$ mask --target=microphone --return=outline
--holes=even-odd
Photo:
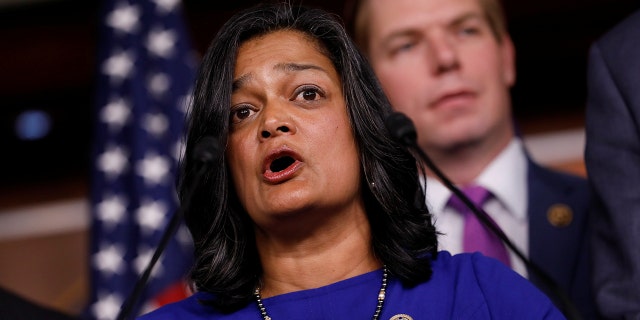
[[[385,124],[392,137],[403,144],[407,148],[416,152],[420,158],[435,175],[441,180],[443,184],[465,204],[491,232],[498,236],[501,240],[525,265],[529,270],[541,279],[544,284],[558,297],[566,314],[567,319],[582,319],[577,310],[566,294],[548,274],[540,267],[529,259],[519,250],[502,230],[492,221],[484,210],[476,205],[458,188],[449,179],[433,162],[428,156],[417,144],[417,132],[413,123],[406,115],[400,112],[393,112],[385,119]]]
[[[385,119],[385,124],[390,133],[391,133],[392,137],[401,142],[404,146],[409,147],[415,147],[417,150],[417,133],[412,121],[408,117],[402,113],[398,112],[393,112]]]
[[[185,211],[189,208],[192,192],[199,184],[201,178],[209,167],[221,156],[222,152],[219,141],[214,136],[206,136],[200,139],[194,148],[192,158],[200,165],[191,187],[184,198],[184,203],[172,217],[163,234],[159,244],[141,276],[136,283],[134,289],[122,306],[116,320],[123,320],[127,318],[137,303],[149,278],[154,266],[167,246],[171,238],[177,230],[179,226]]]
[[[218,159],[222,153],[219,141],[215,137],[211,136],[205,136],[198,142],[194,148],[193,159],[205,165],[211,165],[214,161]]]

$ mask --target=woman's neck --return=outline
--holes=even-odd
[[[260,230],[256,231],[256,241],[263,269],[261,294],[264,298],[290,292],[320,287],[359,275],[380,268],[382,264],[376,259],[372,249],[370,225],[364,212],[338,217],[328,216],[314,228],[306,230],[305,236],[292,238],[288,235]]]

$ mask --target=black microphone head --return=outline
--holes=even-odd
[[[393,112],[386,118],[385,123],[387,128],[393,137],[407,146],[411,146],[416,144],[417,136],[416,129],[412,121],[404,114],[400,112]]]
[[[221,156],[222,150],[219,141],[215,137],[211,136],[205,136],[197,143],[193,151],[193,159],[201,162],[205,164],[211,164]]]

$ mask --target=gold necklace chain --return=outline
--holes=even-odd
[[[386,294],[386,290],[388,277],[388,270],[385,264],[383,267],[383,274],[381,287],[377,299],[377,305],[372,319],[377,320],[381,313],[383,306]],[[260,290],[260,286],[255,288],[254,294],[257,305],[263,319],[264,320],[273,320],[268,314],[266,309],[262,301]]]

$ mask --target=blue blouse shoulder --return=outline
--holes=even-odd
[[[477,253],[452,255],[442,250],[432,262],[433,275],[430,280],[412,287],[406,286],[392,276],[388,284],[381,319],[388,319],[395,315],[406,314],[417,319],[565,319],[553,305],[550,300],[527,280],[496,260],[489,258]],[[273,319],[348,319],[370,317],[374,312],[382,275],[381,269],[319,288],[294,292],[264,299],[263,302]],[[144,320],[187,319],[248,319],[259,320],[260,316],[256,304],[252,303],[232,314],[221,314],[212,308],[199,303],[198,300],[212,297],[206,293],[197,293],[192,296],[179,302],[165,306],[139,319]]]
[[[453,255],[445,251],[440,251],[432,265],[434,276],[427,286],[431,285],[438,292],[440,297],[445,296],[450,298],[442,303],[455,306],[451,312],[451,318],[496,319],[566,319],[546,295],[536,288],[532,283],[497,260],[485,256],[479,253],[465,253]],[[436,272],[440,276],[435,276]]]

